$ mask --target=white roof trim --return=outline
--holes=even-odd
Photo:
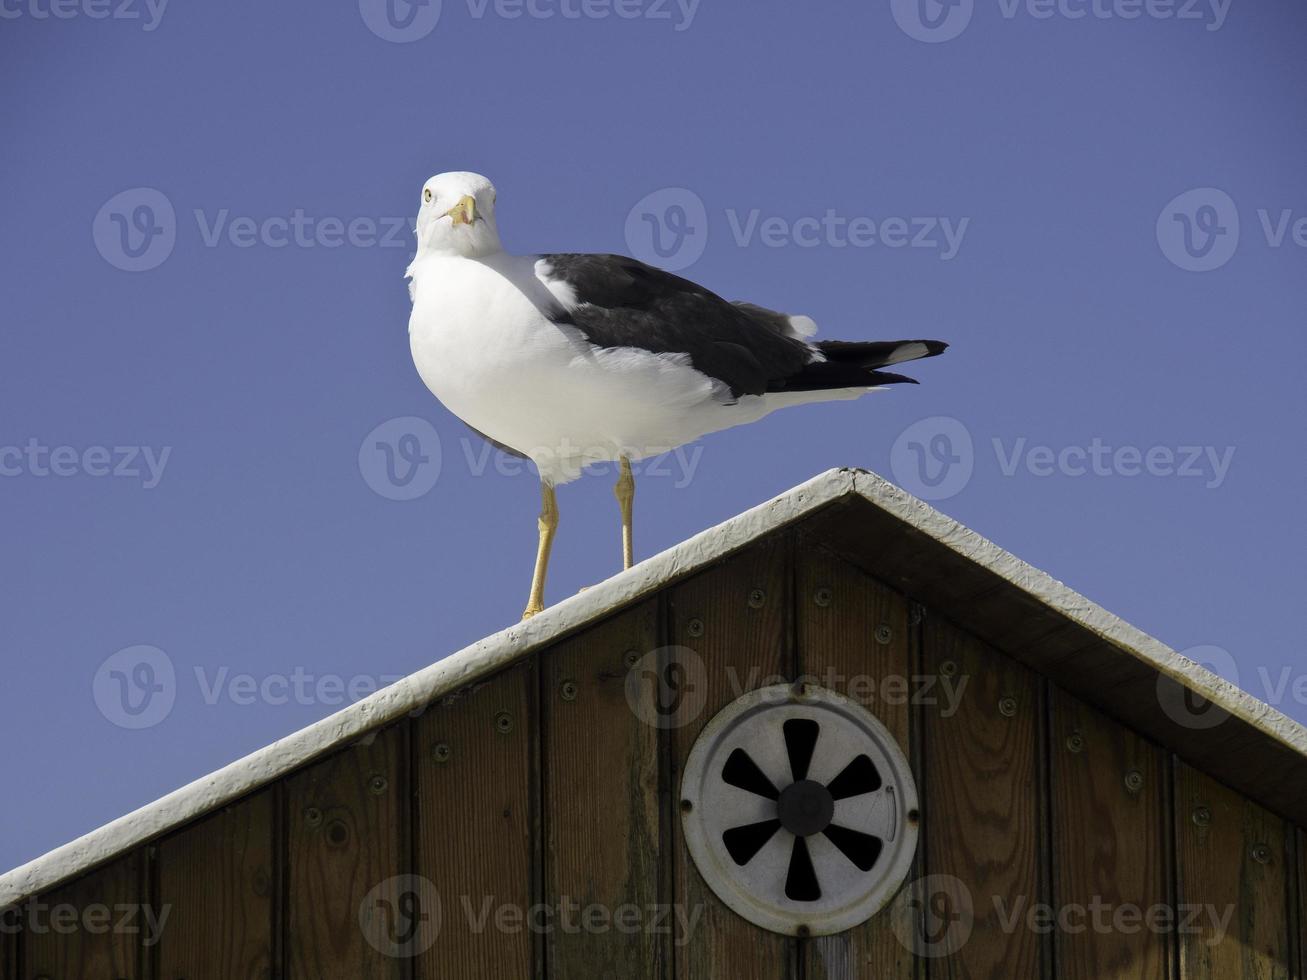
[[[759,537],[802,518],[843,497],[856,494],[969,559],[1130,655],[1171,677],[1300,754],[1307,756],[1307,729],[1147,635],[875,474],[860,470],[834,469],[551,607],[535,617],[486,638],[346,708],[0,877],[0,909],[33,896],[244,796],[331,751],[498,670],[575,629],[742,548]]]

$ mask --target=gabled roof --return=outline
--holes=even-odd
[[[843,469],[830,471],[552,607],[532,619],[492,635],[344,709],[0,877],[0,908],[37,894],[219,808],[439,698],[494,673],[573,632],[714,563],[775,530],[802,522],[806,533],[904,593],[945,614],[972,633],[1269,808],[1307,826],[1307,729],[871,472]],[[1229,716],[1217,726],[1199,728],[1163,708],[1169,692],[1195,694]]]

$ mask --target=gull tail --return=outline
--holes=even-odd
[[[817,391],[840,389],[861,389],[895,383],[918,383],[915,379],[879,369],[900,363],[939,355],[947,349],[948,343],[935,340],[910,340],[859,342],[831,340],[812,344],[825,359],[811,362],[798,372],[775,382],[772,391],[780,392]]]

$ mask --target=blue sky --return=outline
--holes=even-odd
[[[916,366],[922,386],[788,413],[711,437],[642,474],[637,491],[636,551],[645,557],[833,466],[860,465],[880,472],[1178,649],[1193,649],[1250,691],[1307,721],[1307,664],[1301,632],[1307,276],[1306,8],[1296,0],[896,0],[861,4],[635,0],[467,0],[263,4],[72,0],[0,0],[3,166],[0,496],[3,512],[0,722],[10,803],[0,813],[0,869],[34,857],[513,621],[526,600],[538,502],[534,475],[484,450],[424,389],[408,357],[405,270],[422,181],[446,169],[480,170],[497,182],[502,236],[510,250],[620,251],[664,263],[724,294],[815,317],[827,338],[941,337],[954,345],[945,357]],[[612,573],[621,557],[610,474],[566,486],[549,596],[556,600]],[[116,696],[128,683],[167,694],[127,711]]]

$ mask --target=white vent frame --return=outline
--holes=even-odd
[[[920,816],[916,784],[908,761],[892,735],[870,711],[848,697],[815,684],[775,685],[750,691],[721,710],[701,731],[686,761],[680,792],[683,838],[699,873],[718,898],[745,919],[769,931],[790,936],[836,935],[868,920],[888,905],[911,872],[918,844]],[[795,798],[835,794],[792,785],[795,760],[785,732],[810,731],[814,720],[819,727],[808,765],[799,764],[810,782],[825,787],[862,755],[872,762],[880,788],[835,799],[830,825],[871,832],[882,842],[879,851],[860,840],[856,860],[872,862],[866,871],[859,868],[849,850],[835,845],[824,829],[805,832],[802,818],[796,817]],[[738,749],[744,750],[778,793],[775,800],[726,781],[723,771]],[[741,865],[727,848],[725,832],[743,826],[756,827],[764,841]],[[801,841],[821,897],[809,898],[796,846]],[[782,798],[788,799],[787,821],[768,835],[762,825],[781,821]],[[828,801],[799,800],[810,811],[830,808]],[[736,855],[746,855],[752,845],[740,846],[740,835],[735,835]],[[802,901],[788,897],[787,890],[803,894]],[[740,765],[729,770],[737,781]]]

